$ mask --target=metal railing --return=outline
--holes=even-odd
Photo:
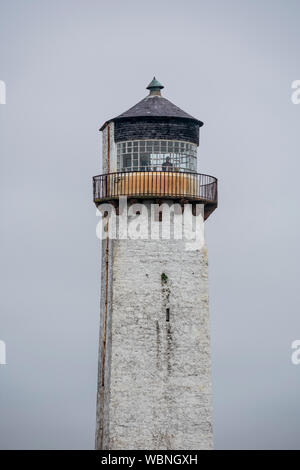
[[[135,198],[146,197],[184,198],[190,200],[200,200],[209,203],[217,204],[217,179],[209,175],[187,172],[165,171],[128,171],[99,175],[93,177],[93,190],[94,202],[99,202],[102,200],[117,199],[121,196],[125,196]]]

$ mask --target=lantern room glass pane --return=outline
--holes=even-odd
[[[197,146],[191,143],[179,141],[153,140],[149,141],[145,140],[139,141],[130,141],[117,143],[117,167],[118,171],[170,171],[193,172],[197,172]]]

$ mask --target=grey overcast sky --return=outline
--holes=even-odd
[[[219,449],[238,448],[300,449],[300,367],[291,363],[291,342],[300,338],[299,239],[299,136],[300,106],[291,103],[291,82],[300,78],[299,48],[300,40],[300,2],[296,0],[159,0],[108,1],[96,0],[0,0],[0,79],[6,82],[8,102],[0,107],[1,197],[1,257],[0,272],[1,292],[0,337],[7,345],[7,365],[0,367],[0,449],[93,449],[94,442],[100,279],[100,245],[95,235],[97,219],[92,201],[92,176],[100,173],[101,141],[98,129],[104,121],[128,109],[147,94],[145,88],[154,75],[165,85],[164,96],[206,124],[201,130],[198,170],[219,177],[219,207],[205,224],[209,254],[215,448]]]

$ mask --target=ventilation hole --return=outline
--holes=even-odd
[[[170,318],[170,309],[168,308],[166,308],[166,321],[169,322]]]

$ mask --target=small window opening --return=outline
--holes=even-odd
[[[168,308],[166,308],[166,321],[169,322],[170,320],[170,309]]]

